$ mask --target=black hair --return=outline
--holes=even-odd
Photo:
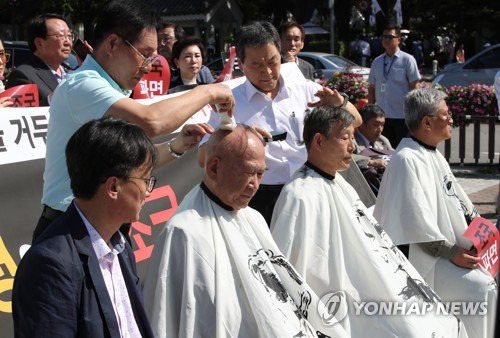
[[[360,114],[364,123],[373,118],[380,117],[385,117],[385,114],[383,110],[378,105],[374,104],[365,104],[359,111]]]
[[[153,168],[157,160],[157,156],[155,148],[151,141],[140,127],[127,121],[110,117],[103,118],[89,121],[79,128],[69,140],[65,150],[67,167],[71,183],[71,188],[74,196],[79,198],[88,199],[92,198],[101,184],[109,177],[114,176],[121,178],[128,176],[133,169],[138,168],[147,163]]]
[[[281,24],[278,30],[279,32],[280,37],[281,37],[291,28],[295,27],[299,29],[301,33],[301,41],[303,42],[305,38],[305,32],[303,27],[298,22],[294,21],[289,21]]]
[[[99,14],[96,19],[95,29],[94,27],[93,46],[95,50],[106,38],[109,34],[114,33],[125,38],[132,44],[137,40],[144,29],[149,28],[156,31],[157,18],[156,14],[151,8],[142,1],[120,0],[113,0],[106,5]]]
[[[179,40],[175,42],[172,48],[172,60],[177,59],[179,59],[181,53],[183,49],[190,46],[195,45],[199,47],[201,54],[203,59],[205,59],[205,53],[203,45],[201,41],[198,37],[194,36],[190,36]]]
[[[244,62],[245,56],[245,47],[260,47],[271,43],[275,45],[278,51],[282,50],[281,49],[281,44],[280,37],[275,27],[271,23],[261,21],[263,22],[255,22],[248,25],[242,27],[237,36],[236,41],[236,50],[238,59]]]
[[[37,16],[31,20],[27,29],[27,36],[28,44],[30,49],[33,53],[36,51],[35,40],[37,37],[45,39],[47,36],[47,30],[46,21],[50,19],[59,19],[65,22],[71,30],[70,23],[62,16],[57,14],[51,13],[45,13]]]

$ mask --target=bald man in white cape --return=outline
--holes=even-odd
[[[248,203],[258,188],[265,166],[263,141],[259,134],[249,127],[238,125],[233,132],[218,130],[208,142],[203,183],[195,188],[187,195],[165,227],[156,241],[144,286],[145,306],[156,337],[348,337],[340,325],[324,325],[317,309],[320,304],[318,298],[283,256],[274,242],[264,219],[258,212],[248,207]]]
[[[304,139],[308,152],[308,162],[297,171],[283,189],[274,210],[271,228],[273,236],[280,249],[317,295],[324,300],[329,299],[333,293],[340,294],[349,310],[345,318],[338,318],[345,330],[353,337],[385,338],[390,337],[467,337],[466,331],[458,318],[441,310],[439,316],[436,311],[439,303],[439,298],[402,254],[368,211],[353,188],[336,172],[349,168],[354,148],[352,117],[345,111],[323,106],[314,110],[304,121]]]
[[[493,336],[497,289],[496,283],[489,273],[478,264],[480,258],[470,251],[472,244],[463,234],[472,220],[478,213],[468,197],[457,182],[448,164],[436,147],[442,141],[451,137],[452,120],[445,102],[446,94],[432,89],[419,89],[408,94],[405,99],[405,115],[411,138],[404,138],[396,150],[384,175],[374,211],[375,216],[397,245],[410,244],[409,259],[428,283],[444,301],[467,302],[473,307],[480,306],[487,307],[487,314],[482,313],[468,314],[461,311],[458,315],[464,321],[469,337],[489,338]]]

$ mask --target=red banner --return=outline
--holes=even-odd
[[[158,58],[152,65],[152,70],[148,73],[143,76],[136,86],[133,91],[133,99],[143,99],[152,98],[156,96],[165,95],[169,89],[170,79],[170,68],[166,59],[162,56],[158,54]]]
[[[494,277],[496,276],[499,267],[498,256],[499,232],[494,224],[486,219],[481,217],[476,217],[471,223],[466,231],[465,230],[464,236],[472,241],[473,244],[477,251],[478,255],[481,259],[480,264]]]
[[[0,97],[10,97],[13,104],[11,107],[39,107],[39,103],[38,88],[36,84],[27,84],[25,85],[21,85],[10,88],[1,93],[0,92]]]
[[[215,82],[216,83],[227,81],[233,79],[232,75],[234,67],[234,64],[236,56],[236,50],[234,46],[230,46],[230,55],[227,61],[223,70]]]

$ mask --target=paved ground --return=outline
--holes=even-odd
[[[497,199],[499,195],[500,173],[495,168],[482,166],[466,166],[452,165],[452,170],[458,181],[478,210],[482,217],[486,218],[495,223],[498,217],[497,208]]]

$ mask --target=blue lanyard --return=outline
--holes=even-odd
[[[387,54],[384,54],[383,63],[384,63],[384,67],[383,71],[384,75],[384,78],[387,82],[388,76],[389,74],[393,64],[396,58],[396,57],[394,54],[388,69],[386,72],[386,58]]]

